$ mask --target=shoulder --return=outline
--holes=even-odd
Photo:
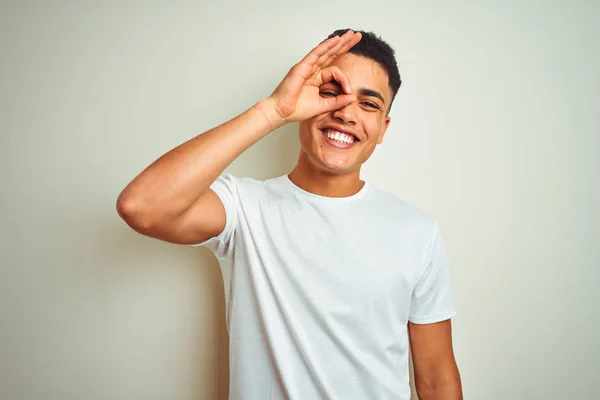
[[[224,173],[218,177],[215,184],[226,185],[231,191],[235,191],[240,195],[248,195],[252,197],[267,194],[274,194],[283,192],[285,188],[284,186],[283,177],[279,177],[262,180],[249,177],[239,177],[229,173]]]
[[[226,172],[217,177],[216,182],[222,182],[229,185],[233,185],[238,187],[249,188],[256,188],[261,186],[265,182],[260,180],[248,177],[240,177],[227,172]]]
[[[410,203],[396,195],[388,191],[382,189],[370,184],[371,190],[371,200],[376,203],[378,207],[381,207],[381,211],[385,211],[395,217],[399,217],[416,223],[425,224],[435,223],[434,217],[415,205]]]
[[[396,195],[380,188],[371,185],[369,200],[370,199],[371,204],[369,205],[384,222],[383,224],[398,233],[402,232],[403,236],[408,235],[414,238],[420,238],[420,241],[427,242],[432,238],[437,228],[437,222],[435,218],[417,206],[408,202]]]

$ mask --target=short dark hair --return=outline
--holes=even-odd
[[[395,55],[395,51],[392,47],[373,32],[367,32],[360,30],[352,30],[355,32],[360,32],[362,36],[361,40],[347,52],[368,58],[380,64],[387,74],[390,88],[392,93],[392,98],[389,105],[388,112],[395,97],[402,83]],[[328,38],[336,36],[341,36],[351,29],[339,29],[330,34]]]

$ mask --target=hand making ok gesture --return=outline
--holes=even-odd
[[[351,94],[351,84],[348,78],[335,66],[329,66],[336,58],[345,53],[361,40],[361,34],[350,30],[340,37],[336,36],[324,41],[308,53],[299,63],[292,67],[279,85],[267,100],[274,109],[275,113],[269,113],[280,118],[283,123],[305,120],[319,114],[341,108],[355,100],[355,96]],[[326,83],[332,81],[337,82],[345,94],[333,97],[322,97],[319,93],[319,87]]]

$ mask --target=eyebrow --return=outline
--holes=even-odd
[[[381,93],[375,90],[362,87],[364,88],[360,88],[359,92],[362,96],[366,96],[375,97],[379,99],[383,102],[384,106],[386,104],[385,100]]]

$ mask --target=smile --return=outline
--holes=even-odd
[[[351,134],[338,131],[334,129],[325,128],[327,129],[320,130],[326,138],[326,142],[331,145],[338,148],[348,148],[352,147],[354,143],[358,142],[358,140],[355,136]]]

